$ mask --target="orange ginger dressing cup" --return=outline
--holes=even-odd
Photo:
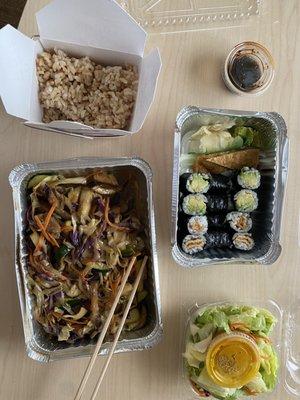
[[[239,388],[245,385],[251,381],[259,371],[260,363],[260,357],[258,348],[254,340],[246,334],[238,332],[235,332],[231,334],[222,334],[216,337],[212,342],[209,347],[206,359],[206,367],[209,375],[214,382],[221,387],[232,388]]]

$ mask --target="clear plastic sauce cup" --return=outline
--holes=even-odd
[[[273,58],[269,51],[265,47],[258,43],[249,41],[241,43],[235,46],[226,58],[222,72],[223,79],[228,89],[234,93],[245,96],[259,95],[266,91],[273,81],[275,71]]]

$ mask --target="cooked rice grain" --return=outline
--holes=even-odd
[[[56,49],[52,52],[43,52],[37,58],[37,73],[39,85],[39,97],[43,110],[43,122],[48,123],[54,120],[67,120],[79,122],[98,128],[122,129],[127,128],[131,118],[137,93],[138,75],[136,67],[131,65],[121,66],[103,66],[95,63],[87,57],[78,58],[68,57],[62,50]]]

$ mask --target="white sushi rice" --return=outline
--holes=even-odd
[[[190,218],[187,225],[188,232],[192,235],[202,235],[206,233],[208,229],[208,221],[206,216],[194,216]]]
[[[235,247],[236,248],[240,250],[246,251],[250,251],[254,246],[255,244],[251,234],[247,233],[235,233],[233,237],[233,243]]]
[[[187,235],[183,240],[182,247],[183,251],[188,254],[192,255],[197,253],[203,250],[206,243],[206,238],[202,235]]]
[[[230,227],[237,232],[242,233],[249,232],[252,228],[252,219],[248,213],[236,212],[231,212],[227,214],[226,219],[229,223]]]

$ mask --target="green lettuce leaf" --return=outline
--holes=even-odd
[[[213,327],[220,330],[230,333],[230,329],[228,323],[228,317],[223,310],[222,307],[214,307],[210,308],[207,308],[202,314],[197,316],[194,323],[200,328],[204,327],[208,324]]]
[[[260,332],[263,334],[268,335],[272,330],[276,322],[276,320],[272,314],[266,310],[251,307],[244,306],[240,308],[240,314],[229,315],[229,319],[230,323],[242,323],[249,329],[254,332]]]
[[[263,393],[268,392],[268,389],[266,384],[261,374],[259,372],[254,378],[254,379],[250,381],[247,385],[244,385],[252,392],[259,393]]]
[[[273,391],[275,387],[277,382],[278,376],[279,363],[277,354],[272,344],[271,343],[267,343],[262,340],[260,340],[258,344],[259,349],[262,357],[260,369],[260,373],[267,387],[268,391]]]
[[[199,342],[205,339],[212,333],[214,333],[214,327],[213,323],[208,323],[200,328],[199,328],[197,324],[194,324],[190,326],[191,332],[192,333],[194,342]],[[194,328],[197,327],[197,329]]]
[[[216,306],[207,308],[199,315],[195,319],[194,323],[199,329],[203,329],[208,325],[225,332],[230,333],[230,324],[234,324],[238,323],[243,324],[251,331],[264,335],[269,335],[273,328],[276,322],[275,317],[267,310],[244,305],[240,306],[239,305],[229,306]],[[210,332],[208,332],[207,337]]]
[[[197,385],[206,390],[214,396],[221,399],[226,399],[226,400],[234,398],[235,397],[231,397],[236,394],[237,390],[237,389],[226,388],[216,385],[213,380],[212,380],[208,374],[206,367],[204,367],[198,377],[192,376],[191,377],[192,381],[196,383]]]
[[[241,137],[243,140],[244,146],[247,147],[251,146],[253,143],[254,137],[256,133],[256,132],[253,128],[249,127],[241,126],[236,126],[232,134],[235,137]]]

